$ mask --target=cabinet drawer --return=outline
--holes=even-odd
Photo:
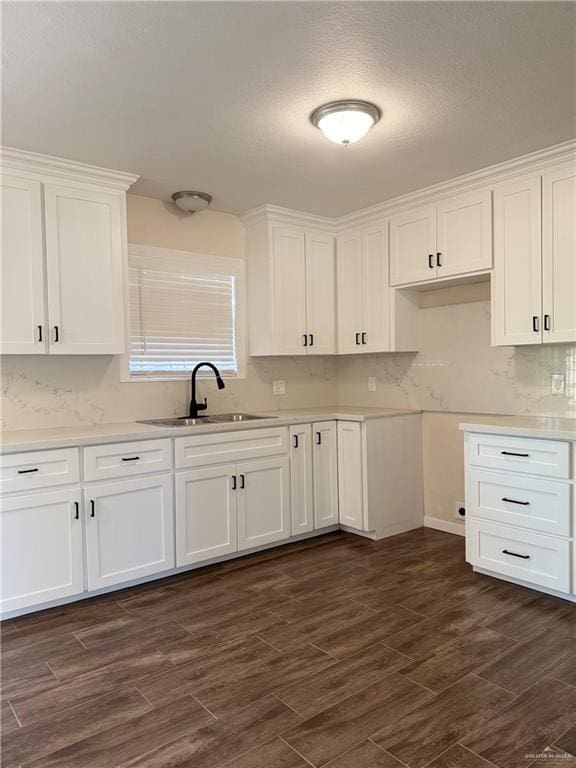
[[[479,518],[499,523],[517,526],[545,533],[567,537],[571,536],[570,509],[571,486],[567,483],[522,475],[502,473],[472,468],[469,475],[470,483],[469,507],[468,512],[471,518]]]
[[[251,429],[240,430],[236,432],[226,432],[214,434],[192,435],[175,439],[175,464],[177,469],[201,466],[284,454],[288,452],[288,427],[283,428]]]
[[[469,435],[469,464],[495,469],[508,470],[531,474],[535,474],[566,479],[570,477],[570,443],[549,440],[518,438],[498,435],[482,434]]]
[[[77,483],[79,479],[79,457],[77,448],[53,450],[4,455],[0,457],[0,489],[2,493],[27,491],[39,488]]]
[[[469,521],[467,531],[468,541],[468,550],[471,562],[475,566],[560,592],[570,592],[570,541],[481,521]]]
[[[170,438],[93,446],[84,449],[84,475],[86,481],[120,478],[163,471],[172,468]]]

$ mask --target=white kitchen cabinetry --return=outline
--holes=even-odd
[[[236,552],[238,548],[236,498],[238,484],[235,464],[224,464],[219,466],[177,472],[175,481],[176,509],[176,546],[177,566],[188,565],[216,557]]]
[[[524,177],[496,187],[494,198],[494,265],[492,299],[492,333],[494,345],[517,345],[576,341],[576,202],[576,172],[572,164],[548,171],[542,176]]]
[[[237,467],[238,482],[237,501],[238,531],[238,549],[242,550],[289,538],[291,534],[290,508],[289,461],[287,457],[274,457],[268,459],[239,463]]]
[[[305,533],[312,531],[314,527],[314,474],[312,452],[312,426],[307,424],[290,427],[290,464],[291,486],[291,512],[292,534]]]
[[[339,524],[339,518],[337,432],[337,422],[319,422],[312,425],[313,437],[314,522],[314,527],[318,529]]]
[[[392,351],[408,351],[417,349],[415,321],[416,306],[407,294],[401,294],[389,287],[388,224],[384,223],[361,230],[356,230],[339,234],[337,242],[338,333],[338,351],[342,354],[370,353]]]
[[[364,519],[364,498],[363,457],[361,427],[359,422],[338,422],[338,476],[339,498],[339,511],[340,523],[349,527],[361,530],[367,529]]]
[[[1,281],[0,354],[41,354],[47,350],[47,334],[45,326],[44,265],[42,233],[42,207],[41,184],[33,180],[2,174],[1,185],[1,219],[2,223],[1,244]]]
[[[248,223],[246,231],[250,355],[279,355],[334,354],[336,350],[336,271],[334,238],[332,234],[312,228],[285,225],[266,215]]]
[[[125,191],[137,177],[23,152],[3,149],[1,162],[2,178],[2,298],[3,302],[0,347],[2,353],[23,354],[117,354],[124,351],[124,280],[126,245]]]
[[[86,538],[88,589],[93,590],[122,583],[164,571],[175,567],[172,489],[172,477],[166,474],[105,484],[98,484],[84,489],[86,517]]]
[[[492,267],[492,220],[491,191],[480,190],[440,200],[437,204],[417,208],[392,216],[390,220],[390,281],[392,286],[403,286],[485,271]]]
[[[42,492],[3,499],[1,515],[2,542],[1,547],[1,578],[2,592],[1,607],[3,613],[26,608],[82,593],[84,584],[83,561],[83,529],[81,515],[80,491],[75,489]]]

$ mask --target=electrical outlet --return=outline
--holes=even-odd
[[[273,395],[277,396],[286,394],[286,380],[273,380]]]
[[[551,394],[556,395],[565,395],[565,374],[552,374],[551,381]]]
[[[466,513],[465,506],[464,502],[456,502],[454,508],[454,518],[458,520],[465,520]]]
[[[368,378],[368,391],[373,392],[377,391],[376,390],[376,377],[370,376]]]

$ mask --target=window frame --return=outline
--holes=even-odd
[[[180,261],[182,265],[182,271],[201,272],[217,274],[234,275],[236,290],[235,298],[236,314],[235,320],[236,336],[235,342],[237,366],[237,373],[222,371],[223,379],[241,380],[246,378],[247,331],[246,308],[246,272],[244,259],[232,257],[218,256],[208,254],[129,243],[124,276],[124,320],[126,344],[126,351],[121,356],[121,382],[126,383],[147,382],[190,381],[191,372],[154,375],[133,374],[130,370],[130,355],[131,341],[129,277],[130,256],[140,257],[151,262],[157,259],[158,267],[162,268],[162,260],[170,258],[173,264]],[[212,379],[213,375],[208,369],[198,371],[198,379]]]

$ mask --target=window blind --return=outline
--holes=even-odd
[[[129,271],[129,292],[131,339],[129,367],[131,376],[162,377],[190,372],[198,362],[206,360],[214,363],[222,373],[236,373],[238,369],[236,347],[236,279],[234,275],[196,271],[188,273],[183,270],[181,261],[161,268],[155,263],[151,266],[142,263],[143,259],[131,259]]]

